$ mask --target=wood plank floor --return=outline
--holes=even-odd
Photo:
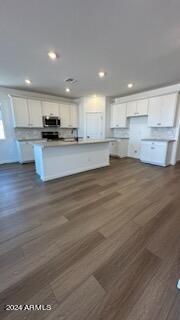
[[[180,320],[180,293],[176,288],[176,282],[180,275],[180,165],[163,168],[142,164],[138,161],[131,159],[112,159],[110,167],[103,168],[64,178],[45,183],[42,183],[36,175],[32,164],[23,165],[13,164],[0,166],[0,303],[0,319],[9,320],[29,319],[64,320]],[[3,304],[16,304],[20,305],[31,304],[51,305],[52,311],[3,311]]]

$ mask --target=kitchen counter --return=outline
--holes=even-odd
[[[125,139],[129,139],[129,137],[111,137],[113,138],[109,138],[107,139],[120,140]]]
[[[176,140],[174,139],[169,139],[155,138],[143,138],[145,139],[141,139],[141,141],[153,141],[168,142],[173,142]]]
[[[94,144],[105,143],[113,141],[115,139],[111,138],[113,139],[83,139],[78,141],[70,141],[70,142],[58,140],[53,141],[49,141],[34,143],[32,144],[36,144],[42,147],[42,148],[59,147],[71,146],[72,145],[76,146],[86,144]]]
[[[46,142],[47,140],[48,139],[38,138],[30,138],[32,139],[28,138],[26,139],[17,139],[17,141],[22,142],[26,142],[30,141],[28,142],[35,141],[41,141],[44,142],[42,141]]]
[[[46,181],[74,174],[81,172],[111,165],[109,160],[110,156],[110,148],[109,144],[114,139],[89,139],[87,140],[73,141],[69,142],[61,141],[39,142],[32,142],[34,149],[35,164],[36,168],[36,173],[40,176],[41,180]]]

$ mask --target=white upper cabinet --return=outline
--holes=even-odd
[[[71,106],[70,117],[70,122],[73,128],[77,128],[78,126],[78,106],[76,104],[72,104]]]
[[[22,98],[16,97],[12,97],[12,109],[13,113],[14,127],[25,127],[23,128],[35,127],[39,128],[43,127],[42,120],[42,113],[41,102],[36,100]]]
[[[45,103],[43,100],[43,115],[46,116],[55,116],[59,117],[59,104],[54,102],[50,102],[46,101]]]
[[[127,121],[126,114],[127,108],[126,103],[123,103],[119,104],[115,104],[111,105],[111,128],[123,128],[127,127]]]
[[[61,127],[64,128],[68,128],[70,125],[70,105],[66,104],[60,104],[60,113]]]
[[[12,109],[13,115],[14,127],[29,127],[29,116],[27,100],[23,98],[13,97],[12,100]]]
[[[31,127],[35,127],[39,128],[43,127],[42,116],[42,108],[41,101],[35,100],[28,100],[28,104],[29,118],[29,126]]]
[[[136,101],[131,101],[127,103],[127,117],[136,116]]]
[[[78,108],[76,104],[60,104],[59,108],[60,112],[61,126],[63,128],[77,128],[78,126]]]
[[[143,100],[132,101],[128,102],[127,105],[127,117],[142,116],[147,115],[148,113],[148,99],[141,99]]]
[[[162,96],[154,97],[149,99],[149,103],[148,122],[148,126],[151,127],[173,127],[174,125],[176,112],[177,100],[177,95],[176,93],[174,94],[170,94]]]
[[[141,99],[143,100],[138,100],[136,106],[136,110],[137,114],[135,115],[139,116],[148,115],[148,106],[149,102],[148,99]]]

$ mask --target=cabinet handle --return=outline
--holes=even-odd
[[[157,123],[157,125],[161,125],[161,123]]]
[[[151,149],[156,149],[153,147],[151,147]]]

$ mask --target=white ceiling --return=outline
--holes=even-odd
[[[5,86],[23,89],[27,88],[24,83],[25,78],[30,78],[33,83],[30,90],[60,95],[66,95],[64,90],[65,86],[64,79],[72,77],[78,80],[77,84],[72,86],[71,95],[75,97],[92,94],[103,94],[112,96],[125,94],[171,83],[179,82],[180,78],[180,0],[174,0],[12,0],[0,0],[0,86]],[[49,61],[47,53],[51,48],[60,54],[60,59],[55,62]],[[98,78],[97,74],[100,69],[107,70],[107,77],[103,80]],[[127,89],[127,83],[131,82],[135,84],[133,90]]]

